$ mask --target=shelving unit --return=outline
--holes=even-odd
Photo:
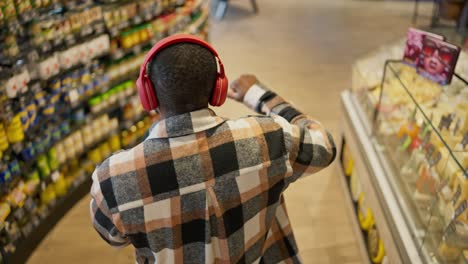
[[[358,209],[356,203],[354,203],[352,198],[348,179],[344,172],[342,164],[338,164],[338,170],[340,173],[339,177],[342,190],[345,196],[346,204],[348,211],[348,215],[351,220],[352,229],[355,235],[358,240],[358,244],[361,257],[361,260],[365,263],[369,264],[371,263],[368,252],[367,248],[367,244],[365,241],[364,234],[360,227],[359,222],[357,216],[357,211]],[[344,144],[344,138],[343,142],[341,146],[345,145]]]
[[[362,192],[366,193],[368,203],[373,213],[376,225],[378,226],[387,254],[390,263],[424,263],[418,253],[417,247],[412,238],[402,212],[398,203],[398,196],[391,190],[386,174],[385,166],[373,147],[373,143],[370,138],[371,132],[371,125],[367,122],[364,114],[358,105],[355,98],[349,91],[344,91],[341,96],[341,100],[343,108],[341,112],[345,113],[343,123],[343,138],[349,150],[354,158],[354,166],[359,168],[360,174]]]
[[[21,174],[13,176],[4,184],[0,178],[0,188],[4,192],[0,194],[0,263],[24,263],[45,236],[76,202],[89,192],[91,180],[90,173],[98,161],[91,160],[90,152],[103,150],[100,148],[104,145],[110,146],[110,134],[116,135],[124,148],[129,148],[140,140],[148,126],[149,118],[139,107],[132,107],[132,118],[124,118],[124,106],[134,103],[137,96],[135,87],[131,88],[132,92],[112,103],[106,102],[107,107],[93,112],[89,101],[96,97],[108,98],[110,90],[126,82],[133,83],[138,71],[137,67],[123,75],[99,84],[92,93],[80,94],[77,100],[72,104],[61,99],[55,107],[55,113],[49,118],[42,116],[32,129],[41,135],[52,129],[58,129],[65,122],[69,125],[68,130],[55,140],[51,139],[41,152],[24,161],[18,151],[25,147],[27,142],[36,140],[34,133],[28,133],[23,141],[9,147],[3,154],[0,164],[8,167],[11,160],[19,160]],[[117,58],[142,56],[157,41],[168,35],[181,32],[207,37],[208,17],[208,0],[186,0],[183,6],[177,6],[175,1],[166,1],[154,0],[139,0],[134,3],[127,1],[119,1],[114,3],[94,5],[89,1],[84,1],[84,7],[78,7],[79,12],[101,5],[103,13],[107,5],[149,4],[154,3],[154,9],[145,9],[140,13],[109,28],[104,19],[108,18],[103,15],[102,19],[84,26],[70,37],[58,38],[36,47],[22,48],[17,56],[8,58],[9,65],[24,57],[29,71],[31,66],[58,51],[62,52],[72,46],[77,46],[94,38],[99,34],[108,34],[110,42],[109,50],[93,59],[99,67],[103,67],[102,77],[107,76],[111,68],[106,64],[112,64]],[[30,180],[30,173],[37,171],[39,154],[48,156],[49,151],[56,148],[77,131],[81,133],[86,126],[90,125],[104,115],[118,119],[118,125],[101,139],[88,146],[63,162],[46,177],[41,177],[33,193],[27,194],[20,206],[10,206],[11,211],[4,221],[2,218],[4,197],[20,184]],[[13,114],[17,111],[19,102],[28,94],[32,87],[36,90],[45,90],[57,78],[79,71],[90,66],[90,62],[77,64],[44,79],[32,76],[28,84],[30,90],[24,94],[20,92],[13,98],[2,97],[6,89],[0,85],[0,122],[11,122],[11,115],[5,120],[5,102],[11,101]],[[122,32],[147,23],[162,23],[162,28],[152,28],[151,38],[125,49],[120,48]],[[40,13],[46,17],[52,10],[61,9],[58,15],[64,17],[75,8],[71,5],[73,1],[66,1],[46,8],[29,11],[27,19],[16,22],[5,22],[12,27],[29,26],[34,16]],[[55,185],[61,178],[68,181],[66,194],[44,202],[43,194],[45,189]],[[0,67],[0,84],[2,78],[9,78],[19,72]],[[81,110],[85,115],[83,120],[74,119]],[[99,158],[105,158],[107,154]]]

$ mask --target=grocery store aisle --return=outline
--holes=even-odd
[[[351,85],[351,66],[354,60],[383,44],[404,36],[410,21],[413,3],[409,2],[330,0],[297,0],[293,1],[273,0],[259,1],[260,12],[258,16],[251,15],[249,1],[233,1],[224,21],[212,24],[212,41],[220,53],[231,79],[245,72],[255,73],[265,83],[306,112],[318,118],[338,137],[340,116],[339,93]],[[285,195],[296,236],[305,263],[362,263],[341,189],[336,166],[311,176],[292,186]],[[92,229],[88,211],[89,197],[86,197],[69,212],[48,236],[30,259],[29,263],[134,263],[132,248],[114,249],[107,246]],[[217,112],[223,116],[234,117],[252,113],[237,104],[231,102]]]

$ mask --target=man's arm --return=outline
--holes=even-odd
[[[328,166],[334,159],[336,155],[336,148],[332,137],[319,122],[297,110],[289,103],[272,91],[259,84],[255,76],[251,75],[244,75],[232,83],[231,89],[228,94],[230,98],[242,102],[249,107],[259,113],[271,116],[283,129],[285,136],[286,145],[293,170],[292,178],[287,180],[291,182],[306,174],[314,173]]]
[[[122,247],[128,245],[131,241],[119,231],[113,222],[111,213],[108,207],[105,199],[102,194],[98,177],[99,166],[93,174],[92,178],[93,182],[90,193],[92,198],[90,204],[90,210],[91,216],[93,223],[95,229],[99,234],[106,242],[112,246],[117,247]]]

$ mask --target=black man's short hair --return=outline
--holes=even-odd
[[[211,93],[215,85],[217,70],[217,65],[215,57],[208,49],[197,44],[189,43],[179,43],[163,49],[150,61],[148,71],[152,82],[155,88],[159,105],[169,111],[180,113],[186,111],[192,111],[207,107]]]

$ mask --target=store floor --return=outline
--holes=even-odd
[[[249,0],[235,0],[232,4],[224,21],[212,24],[212,41],[220,53],[231,79],[245,72],[255,73],[265,83],[306,112],[322,121],[337,138],[339,134],[340,110],[339,93],[351,85],[351,68],[353,61],[387,42],[404,36],[407,28],[410,24],[413,3],[406,2],[338,0],[296,0],[292,1],[276,0],[259,0],[260,14],[254,17],[250,12]],[[305,263],[362,263],[341,187],[336,165],[310,176],[291,186],[285,195],[297,241]],[[88,211],[89,197],[86,197],[73,208],[47,237],[29,260],[30,264],[57,263],[134,263],[132,248],[116,249],[108,247],[92,229]],[[251,113],[240,105],[231,102],[216,112],[224,116],[235,117]]]

